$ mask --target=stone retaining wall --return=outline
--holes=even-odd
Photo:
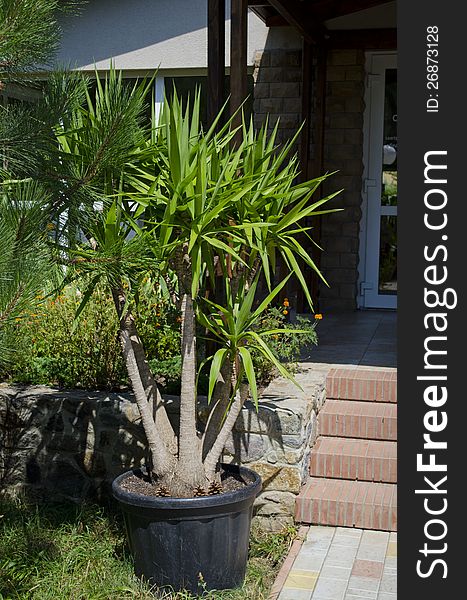
[[[86,498],[101,499],[108,495],[112,479],[125,470],[139,466],[145,461],[145,439],[137,408],[130,393],[124,394],[70,390],[65,391],[44,387],[12,388],[4,386],[0,388],[0,489],[43,497],[60,497],[80,501]],[[226,446],[224,458],[226,462],[240,462],[256,470],[263,477],[263,491],[256,501],[256,518],[263,527],[278,527],[293,521],[295,497],[307,476],[310,448],[316,437],[316,415],[324,401],[324,373],[302,367],[296,378],[302,387],[302,392],[287,380],[277,379],[263,392],[258,411],[248,402],[238,420],[232,437]],[[169,415],[175,412],[177,398],[166,398]]]

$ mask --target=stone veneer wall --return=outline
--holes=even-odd
[[[329,179],[324,188],[327,193],[343,188],[344,192],[332,202],[332,207],[345,209],[341,212],[323,216],[321,228],[321,244],[324,250],[321,256],[321,265],[323,273],[330,284],[330,288],[322,285],[320,291],[320,309],[324,311],[337,309],[347,310],[356,308],[358,272],[359,232],[361,216],[363,159],[363,126],[365,71],[365,59],[363,50],[330,50],[328,57],[326,93],[324,153],[324,171],[340,171]]]
[[[282,143],[295,135],[301,122],[301,50],[265,50],[256,54],[253,75],[255,81],[253,110],[255,127],[259,129],[268,117],[270,127],[274,126],[279,117],[278,142]]]
[[[101,499],[109,494],[111,481],[117,474],[144,463],[145,441],[137,408],[130,394],[123,394],[74,390],[62,391],[45,387],[11,388],[4,386],[0,388],[0,489],[43,497],[62,497],[79,501],[88,498]],[[305,369],[296,376],[304,391],[281,379],[274,381],[263,393],[258,412],[252,405],[247,405],[239,418],[232,438],[226,446],[224,459],[228,462],[239,462],[258,471],[263,479],[263,491],[256,501],[255,518],[265,527],[278,527],[293,521],[295,497],[308,474],[310,448],[316,438],[316,416],[324,401],[324,372]],[[175,413],[177,398],[167,398],[168,415]]]
[[[320,285],[320,310],[351,310],[356,308],[358,272],[359,232],[362,200],[364,83],[365,79],[364,52],[360,50],[330,50],[328,55],[325,114],[324,165],[323,172],[339,171],[327,181],[320,194],[324,195],[343,188],[345,192],[331,202],[333,208],[345,208],[341,212],[322,217],[320,242],[325,251],[321,255],[321,268],[331,287]],[[279,143],[294,136],[301,122],[301,50],[267,50],[257,53],[254,72],[255,86],[254,111],[255,126],[260,128],[268,114],[271,125],[280,117]],[[311,136],[310,152],[313,157],[315,139]]]

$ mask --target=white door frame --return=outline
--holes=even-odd
[[[366,61],[367,84],[365,93],[364,133],[363,152],[364,170],[362,192],[362,217],[360,225],[360,256],[358,305],[362,308],[384,308],[395,309],[397,305],[397,294],[379,294],[378,285],[379,269],[380,227],[380,215],[397,215],[397,206],[381,206],[382,162],[385,86],[384,76],[385,68],[397,68],[396,52],[372,52],[367,54]]]

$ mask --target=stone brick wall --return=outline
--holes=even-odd
[[[269,115],[269,124],[273,127],[279,117],[278,141],[282,143],[295,135],[301,121],[301,50],[265,50],[256,54],[253,76],[255,81],[254,102],[254,123],[256,128],[260,128]]]
[[[330,284],[330,289],[323,285],[320,289],[320,309],[324,311],[329,310],[347,310],[356,308],[358,272],[359,226],[361,216],[363,160],[363,124],[365,72],[364,52],[360,50],[330,50],[328,58],[326,92],[324,156],[324,171],[339,171],[329,179],[324,189],[328,193],[343,188],[344,192],[331,202],[334,208],[343,208],[344,211],[323,216],[321,227],[321,244],[324,250],[321,256],[321,265],[323,273]]]
[[[61,391],[46,387],[12,388],[0,385],[0,489],[43,497],[64,498],[80,501],[86,498],[102,499],[109,495],[111,480],[124,471],[145,464],[145,439],[138,411],[131,394],[97,392],[93,393],[77,390]],[[225,462],[239,462],[256,470],[263,477],[263,490],[256,501],[255,517],[263,527],[276,528],[293,521],[295,498],[308,473],[310,448],[316,438],[316,421],[318,412],[324,402],[324,387],[325,373],[304,368],[296,375],[303,392],[286,380],[277,379],[263,392],[258,411],[249,403],[245,406],[225,450]],[[169,416],[176,417],[178,399],[169,396],[166,400]],[[207,413],[201,399],[200,418]]]
[[[338,171],[321,190],[323,195],[343,188],[345,192],[332,201],[332,207],[345,210],[322,218],[320,242],[325,251],[321,255],[321,268],[331,287],[320,285],[320,310],[351,310],[356,308],[358,273],[359,225],[361,217],[363,158],[363,124],[365,71],[364,66],[364,51],[353,50],[330,50],[328,57],[326,91],[324,155],[324,172]],[[279,141],[283,142],[294,135],[301,122],[301,50],[266,50],[257,54],[254,73],[256,83],[254,104],[255,126],[260,128],[269,113],[270,123],[274,123],[280,116]],[[310,151],[313,158],[315,140],[312,134]]]

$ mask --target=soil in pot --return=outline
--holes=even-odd
[[[169,586],[175,590],[185,589],[193,593],[198,593],[205,589],[227,589],[241,586],[245,576],[253,502],[261,487],[260,476],[252,470],[232,465],[223,465],[225,472],[224,481],[228,487],[237,488],[217,494],[188,498],[163,497],[154,495],[157,488],[134,472],[126,472],[115,480],[112,487],[114,497],[118,500],[123,511],[130,548],[134,557],[136,575],[159,587]],[[152,495],[147,495],[147,486],[152,489]]]

